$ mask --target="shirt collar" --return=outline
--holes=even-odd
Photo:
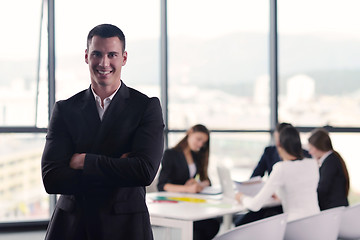
[[[120,80],[120,84],[119,86],[113,94],[112,94],[108,97],[103,100],[108,99],[111,101],[121,86],[121,82]],[[98,97],[99,100],[100,98],[95,92],[92,86],[91,87],[91,88],[93,95],[95,99],[96,101]]]
[[[327,152],[318,160],[319,166],[320,167],[321,167],[325,159],[332,153],[334,152],[331,150]]]

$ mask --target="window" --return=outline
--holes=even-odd
[[[356,10],[360,8],[360,2],[353,0],[340,1],[328,0],[310,1],[282,0],[278,2],[279,42],[279,93],[279,121],[287,121],[299,126],[320,126],[329,125],[337,127],[360,127],[360,110],[359,106],[360,100],[360,62],[358,57],[360,53],[360,40],[359,25],[360,17]]]
[[[0,145],[0,205],[2,206],[0,210],[0,222],[26,221],[33,220],[43,220],[49,218],[49,198],[44,189],[41,178],[41,171],[40,162],[45,140],[45,134],[13,134],[1,134]]]
[[[268,1],[240,1],[236,0],[216,1],[200,0],[196,1],[185,0],[168,2],[169,64],[169,129],[186,129],[194,124],[201,123],[212,129],[266,129],[270,128],[269,92],[268,48],[269,22],[269,6]]]
[[[48,117],[47,102],[47,88],[46,81],[47,73],[46,69],[47,59],[43,57],[43,53],[47,51],[45,44],[39,52],[40,27],[42,27],[41,8],[42,0],[23,0],[19,1],[10,1],[2,5],[2,10],[3,14],[0,15],[0,23],[3,34],[0,43],[2,47],[0,50],[0,70],[1,74],[0,83],[0,126],[46,126]],[[21,21],[18,20],[21,15]]]
[[[49,219],[49,198],[42,185],[40,169],[40,162],[45,136],[41,128],[46,127],[48,120],[48,97],[47,74],[47,43],[45,18],[42,14],[43,6],[41,0],[23,0],[15,2],[10,1],[2,5],[2,13],[0,17],[0,23],[3,34],[0,43],[2,47],[0,51],[0,70],[1,74],[0,85],[0,124],[1,128],[0,135],[0,223],[5,222],[32,221],[43,219]],[[23,129],[29,129],[24,131],[29,133],[22,133]]]

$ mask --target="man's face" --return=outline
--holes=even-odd
[[[91,77],[91,83],[94,89],[103,88],[105,87],[115,91],[119,84],[121,76],[121,72],[122,66],[126,65],[127,57],[127,52],[122,53],[122,43],[118,37],[102,38],[98,36],[94,36],[88,48],[85,52],[85,61],[89,66],[90,73]]]

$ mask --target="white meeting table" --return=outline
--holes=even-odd
[[[221,194],[213,195],[180,193],[160,192],[155,192],[151,193],[147,193],[147,204],[149,211],[152,226],[158,226],[174,228],[179,228],[181,231],[181,239],[186,240],[193,239],[193,222],[206,219],[223,216],[225,228],[230,228],[232,223],[232,215],[235,213],[240,212],[245,210],[243,206],[232,199],[230,200],[223,200]],[[173,202],[167,200],[172,198],[177,200]]]

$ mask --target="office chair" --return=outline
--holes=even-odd
[[[213,240],[230,240],[241,239],[262,240],[266,239],[277,240],[282,240],[284,236],[286,224],[287,214],[281,214],[263,219],[246,224],[240,226],[230,230],[214,238]]]
[[[339,234],[339,238],[345,240],[356,239],[360,239],[360,203],[350,206],[346,207],[343,213],[340,226]]]
[[[286,228],[284,240],[288,240],[336,240],[339,232],[340,225],[341,219],[341,215],[346,207],[337,207],[332,209],[324,210],[317,214],[288,222]]]

